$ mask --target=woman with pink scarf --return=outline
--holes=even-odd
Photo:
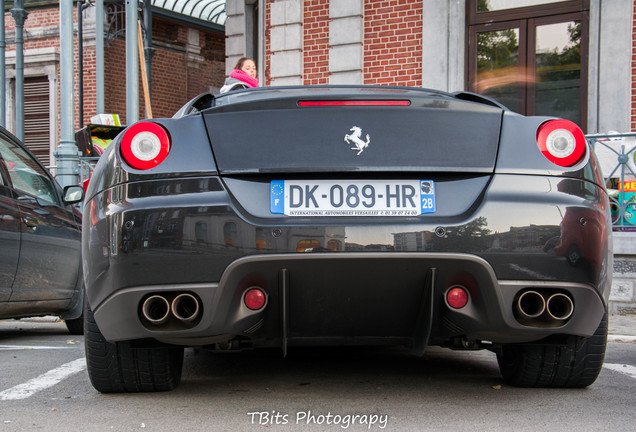
[[[226,80],[224,85],[219,92],[224,93],[233,90],[247,88],[251,88],[258,87],[258,79],[256,78],[257,72],[255,63],[252,59],[246,57],[242,57],[238,61],[230,75]]]

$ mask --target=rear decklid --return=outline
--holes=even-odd
[[[227,94],[216,98],[215,106],[204,111],[203,115],[220,174],[354,172],[423,172],[490,173],[494,172],[503,109],[486,104],[461,100],[449,94],[427,90],[385,87],[298,87],[294,88],[264,88]]]

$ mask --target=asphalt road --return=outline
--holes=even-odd
[[[0,321],[0,432],[33,430],[56,431],[340,431],[382,430],[397,431],[459,430],[572,431],[604,430],[621,431],[634,430],[633,416],[636,405],[636,343],[632,340],[608,343],[605,367],[595,384],[583,390],[521,389],[502,384],[494,354],[485,351],[461,353],[432,347],[422,360],[398,349],[290,349],[288,358],[282,359],[278,351],[251,352],[221,355],[187,349],[182,384],[174,391],[165,393],[101,395],[92,388],[85,371],[83,338],[69,335],[63,323],[12,321]]]

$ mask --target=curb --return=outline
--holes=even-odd
[[[608,335],[608,339],[607,337],[608,342],[615,342],[632,343],[636,343],[636,336],[620,335]]]

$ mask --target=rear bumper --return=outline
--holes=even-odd
[[[268,182],[262,180],[231,186],[231,194],[217,177],[170,179],[122,184],[96,195],[86,206],[83,231],[83,251],[87,298],[102,333],[111,341],[152,338],[167,343],[198,346],[244,337],[261,346],[328,344],[445,344],[456,336],[502,343],[534,341],[553,334],[592,335],[603,316],[611,284],[612,252],[607,196],[602,189],[585,180],[525,175],[494,175],[481,192],[471,193],[454,204],[450,198],[465,193],[466,181],[447,182],[436,215],[402,218],[291,218],[257,214],[249,206],[267,209]],[[573,300],[574,312],[567,321],[522,323],[514,316],[514,302],[525,289],[545,295],[564,292]],[[143,302],[151,295],[163,295],[169,302],[180,293],[192,294],[200,304],[200,316],[185,325],[170,318],[162,326],[150,325],[141,318]],[[461,310],[451,310],[444,301],[444,293],[453,282],[467,286],[471,303]],[[258,286],[268,295],[265,309],[250,312],[242,303],[242,296],[250,286]]]
[[[455,337],[506,343],[534,341],[555,333],[588,336],[593,334],[605,311],[603,300],[592,287],[575,283],[524,281],[498,281],[490,265],[482,258],[464,254],[406,253],[353,253],[336,255],[314,254],[257,255],[238,259],[227,268],[219,283],[129,287],[114,293],[95,310],[95,318],[104,336],[110,341],[151,338],[168,343],[190,346],[201,346],[243,337],[251,340],[254,346],[347,345],[405,344],[421,349],[430,344],[443,344]],[[515,317],[514,304],[520,293],[529,289],[538,291],[565,292],[572,298],[575,308],[571,318],[563,323],[550,323],[543,317],[530,324],[523,324]],[[195,322],[183,325],[172,314],[167,322],[157,326],[144,321],[141,306],[150,295],[160,295],[171,299],[180,293],[189,293],[199,300],[200,308]],[[451,309],[444,300],[446,290],[455,283],[465,286],[471,295],[468,305],[460,310]],[[260,287],[267,295],[266,305],[259,311],[251,311],[243,304],[243,295],[250,287]]]

